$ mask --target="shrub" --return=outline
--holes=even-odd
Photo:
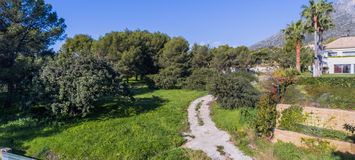
[[[302,138],[301,141],[307,148],[314,152],[323,153],[328,153],[333,151],[333,149],[330,145],[330,142],[321,140],[322,139],[306,138]]]
[[[183,80],[182,73],[182,69],[171,66],[164,69],[160,70],[160,73],[155,75],[151,77],[154,82],[154,86],[158,87],[156,88],[167,89],[172,89],[181,88],[181,83]]]
[[[280,122],[280,127],[284,129],[293,130],[297,129],[298,126],[306,120],[306,117],[302,114],[303,110],[301,107],[297,106],[292,106],[286,109],[281,113],[282,115]]]
[[[344,124],[344,129],[347,131],[351,132],[353,135],[355,131],[355,126],[350,124]]]
[[[277,115],[276,106],[272,103],[269,95],[262,95],[260,99],[257,106],[257,114],[255,124],[255,128],[258,135],[259,136],[271,137],[273,133],[274,129],[276,125],[276,119]]]
[[[301,77],[297,79],[297,84],[302,85],[319,85],[323,86],[340,87],[355,88],[355,77],[319,77],[315,78],[311,77]]]
[[[35,91],[45,105],[49,104],[51,112],[58,116],[84,116],[88,114],[93,107],[94,109],[93,103],[97,101],[100,97],[114,95],[122,95],[127,93],[119,78],[119,74],[112,69],[110,65],[103,61],[88,57],[72,57],[65,60],[60,60],[54,61],[45,66],[37,80],[37,87]]]
[[[299,72],[297,70],[293,69],[279,69],[275,71],[274,71],[272,75],[273,82],[274,82],[273,86],[271,90],[272,96],[273,101],[279,102],[281,99],[284,95],[287,87],[295,82],[297,74],[298,76],[299,74]]]
[[[188,77],[184,83],[184,88],[188,89],[199,90],[207,90],[210,82],[211,77],[212,77],[218,74],[217,73],[215,70],[207,68],[199,68],[201,69],[197,69],[193,70],[192,74]]]
[[[216,97],[217,98],[217,102],[220,103],[221,107],[227,108],[231,109],[241,107],[254,107],[258,99],[258,92],[250,83],[246,78],[238,76],[236,76],[232,74],[224,74],[216,77],[213,81],[210,88],[209,89],[210,93]]]

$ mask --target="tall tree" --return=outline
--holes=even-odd
[[[306,5],[302,6],[303,10],[301,14],[304,19],[305,19],[308,32],[314,32],[314,36],[315,46],[314,45],[315,53],[315,58],[313,66],[313,76],[315,77],[319,77],[322,73],[320,52],[321,52],[323,48],[321,45],[323,32],[330,29],[330,28],[334,27],[332,20],[331,14],[334,10],[332,3],[327,1],[328,0],[310,0],[308,6]]]
[[[86,56],[85,55],[91,54],[91,50],[94,39],[91,37],[87,35],[81,34],[77,34],[79,35],[76,35],[72,38],[68,38],[62,46],[60,50],[60,52],[59,56],[62,57],[66,57],[71,56],[74,54]]]
[[[251,53],[247,47],[243,46],[238,47],[234,48],[226,45],[224,46],[220,46],[217,48],[212,49],[212,52],[214,56],[212,62],[212,67],[213,67],[218,70],[224,72],[232,72],[236,70],[246,70],[251,67],[254,63],[253,57]]]
[[[11,106],[13,95],[21,80],[13,76],[17,73],[15,65],[16,67],[17,62],[16,60],[19,55],[33,57],[42,52],[48,49],[49,46],[59,39],[63,38],[65,28],[64,19],[58,17],[56,12],[52,11],[52,5],[44,3],[44,0],[1,0],[0,3],[0,66],[1,70],[5,70],[8,74],[0,74],[0,80],[7,85],[7,97],[5,102],[5,106]]]
[[[136,59],[141,63],[135,65],[138,69],[135,73],[142,76],[149,74],[156,74],[159,70],[158,58],[165,44],[170,38],[166,35],[158,32],[156,33],[151,33],[147,31],[139,31],[141,30],[131,31],[127,30],[123,32],[113,32],[109,33],[102,37],[97,41],[93,45],[92,50],[99,58],[104,58],[114,65],[118,65],[120,62],[120,68],[130,66],[122,66],[122,64],[129,64],[127,63],[121,63],[123,56],[127,57],[127,53],[133,48],[139,48],[139,52],[135,53],[136,57],[129,56]],[[126,55],[122,55],[125,53]]]
[[[196,69],[201,68],[205,68],[209,67],[211,59],[212,59],[212,54],[210,52],[210,48],[208,46],[204,45],[193,44],[191,51],[192,60],[191,58],[191,64],[192,68]]]
[[[182,75],[186,75],[188,71],[189,65],[189,56],[187,52],[189,49],[189,44],[184,38],[180,37],[177,37],[172,39],[166,43],[163,49],[160,57],[159,62],[162,68],[167,68],[172,66],[173,67],[182,69]]]
[[[299,71],[301,71],[301,61],[300,63],[301,58],[300,57],[301,53],[302,43],[304,39],[304,34],[305,30],[302,21],[298,21],[295,23],[293,22],[290,24],[288,26],[285,30],[283,30],[285,37],[286,41],[288,41],[288,43],[293,43],[295,48],[296,54],[296,69]]]

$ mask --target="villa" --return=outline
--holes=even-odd
[[[325,52],[323,60],[323,65],[324,71],[325,73],[334,74],[355,74],[355,36],[351,37],[342,37],[330,43],[325,46]]]

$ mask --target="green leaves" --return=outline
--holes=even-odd
[[[217,102],[220,103],[221,107],[231,109],[243,107],[254,107],[259,97],[258,91],[251,85],[249,80],[241,76],[237,76],[233,74],[224,74],[218,76],[214,79],[210,88],[210,93],[216,97],[217,98]]]
[[[124,91],[118,73],[113,70],[110,65],[105,62],[104,61],[89,57],[73,57],[61,60],[54,61],[45,66],[39,78],[39,80],[42,84],[44,94],[41,99],[45,99],[50,106],[53,113],[58,116],[86,116],[94,106],[93,105],[98,99],[104,96],[123,95]]]

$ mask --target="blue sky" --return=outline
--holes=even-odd
[[[212,46],[227,44],[234,46],[244,45],[249,46],[274,34],[291,22],[299,18],[302,4],[307,4],[308,0],[46,0],[46,2],[52,4],[54,9],[60,17],[64,18],[68,27],[66,33],[70,38],[76,34],[87,34],[96,39],[108,32],[115,31],[121,31],[127,28],[131,30],[138,29],[163,32],[171,36],[184,36],[190,43],[209,44]],[[54,50],[58,50],[63,42],[59,42],[54,46]]]

